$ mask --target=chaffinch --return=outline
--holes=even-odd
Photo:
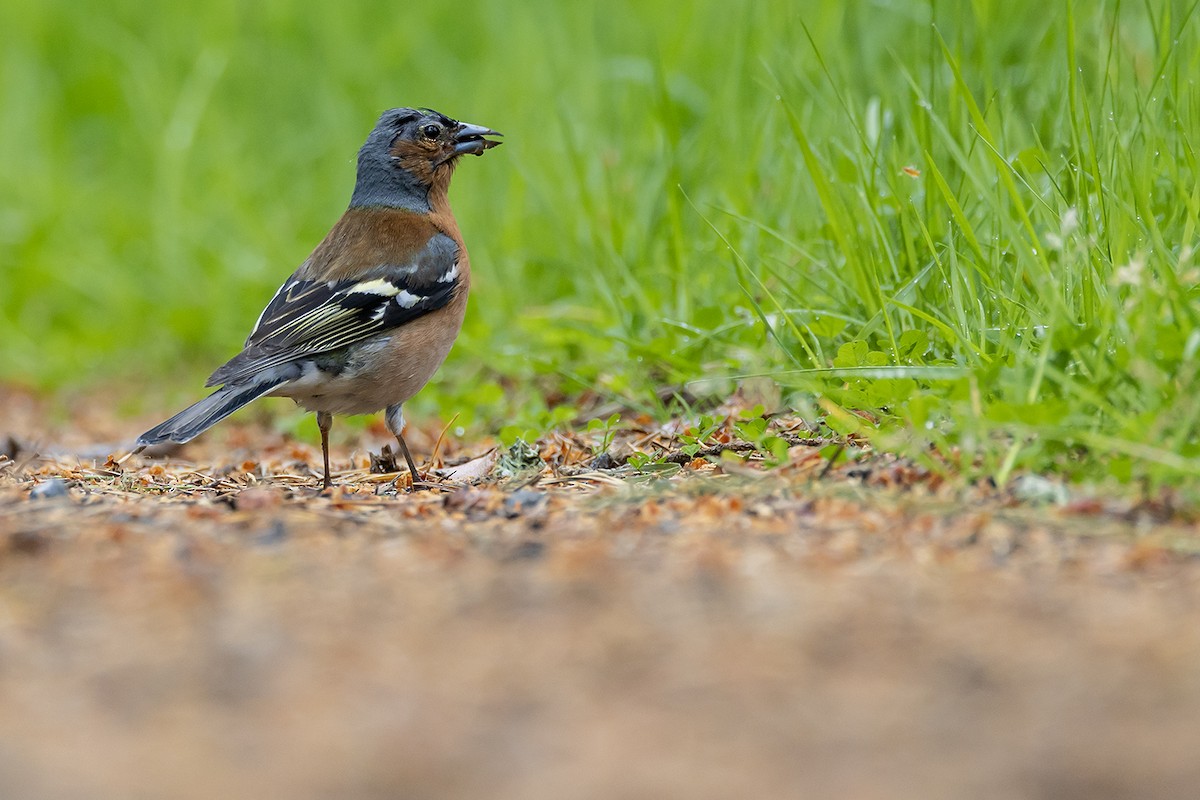
[[[396,438],[415,483],[420,476],[403,437],[402,405],[425,385],[445,359],[460,330],[466,309],[470,279],[468,254],[446,195],[457,160],[465,154],[479,155],[501,143],[485,137],[501,135],[485,127],[456,121],[429,109],[398,108],[383,113],[358,154],[356,185],[347,210],[319,245],[279,289],[260,316],[242,351],[214,372],[205,384],[222,388],[138,437],[137,450],[163,442],[185,443],[251,401],[264,396],[286,396],[316,415],[322,443],[325,488],[331,487],[328,440],[333,414],[364,414],[386,409],[385,423]]]

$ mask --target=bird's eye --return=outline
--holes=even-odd
[[[423,135],[429,139],[437,139],[441,132],[440,126],[433,124],[425,125],[421,130]]]

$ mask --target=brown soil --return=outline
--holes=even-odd
[[[656,480],[590,469],[590,441],[555,436],[539,444],[550,465],[536,475],[392,495],[346,438],[334,453],[340,487],[318,493],[314,448],[236,425],[198,441],[167,461],[113,461],[87,441],[115,440],[127,422],[78,419],[71,435],[48,433],[11,401],[8,427],[16,452],[0,462],[0,797],[7,798],[515,798],[808,797],[897,798],[1193,798],[1200,783],[1200,530],[1168,502],[1136,503],[1074,497],[1064,505],[1033,507],[999,492],[951,486],[910,465],[879,457],[827,471],[816,448],[794,447],[787,466],[767,473],[756,461],[690,465]],[[445,442],[440,453],[448,463],[485,454],[486,444]],[[413,432],[418,461],[432,451],[438,431]],[[374,428],[361,436],[373,449],[384,440]]]

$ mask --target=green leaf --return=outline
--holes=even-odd
[[[841,345],[833,362],[834,367],[856,367],[865,365],[870,348],[866,341],[856,340]]]
[[[907,330],[902,333],[899,339],[897,357],[898,361],[909,363],[915,359],[920,359],[929,350],[930,344],[928,333],[923,330]]]
[[[763,436],[766,430],[768,422],[766,419],[760,417],[756,419],[751,419],[741,422],[735,423],[735,430],[742,439],[751,442],[758,442]]]

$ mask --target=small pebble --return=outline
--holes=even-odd
[[[546,493],[521,489],[505,497],[504,504],[505,517],[511,518],[530,513],[538,509],[547,501]]]
[[[266,529],[257,534],[252,540],[253,544],[259,546],[272,546],[281,544],[289,538],[289,534],[287,529],[281,520],[273,520]]]
[[[1024,502],[1033,504],[1052,503],[1056,505],[1066,505],[1070,499],[1069,493],[1066,487],[1059,482],[1036,475],[1020,475],[1011,482],[1011,489],[1013,496]]]
[[[588,465],[589,468],[595,470],[609,470],[618,469],[621,465],[607,450],[594,458]]]
[[[29,495],[30,499],[35,500],[41,500],[68,496],[69,492],[69,484],[61,478],[55,477],[44,481],[34,486]]]

